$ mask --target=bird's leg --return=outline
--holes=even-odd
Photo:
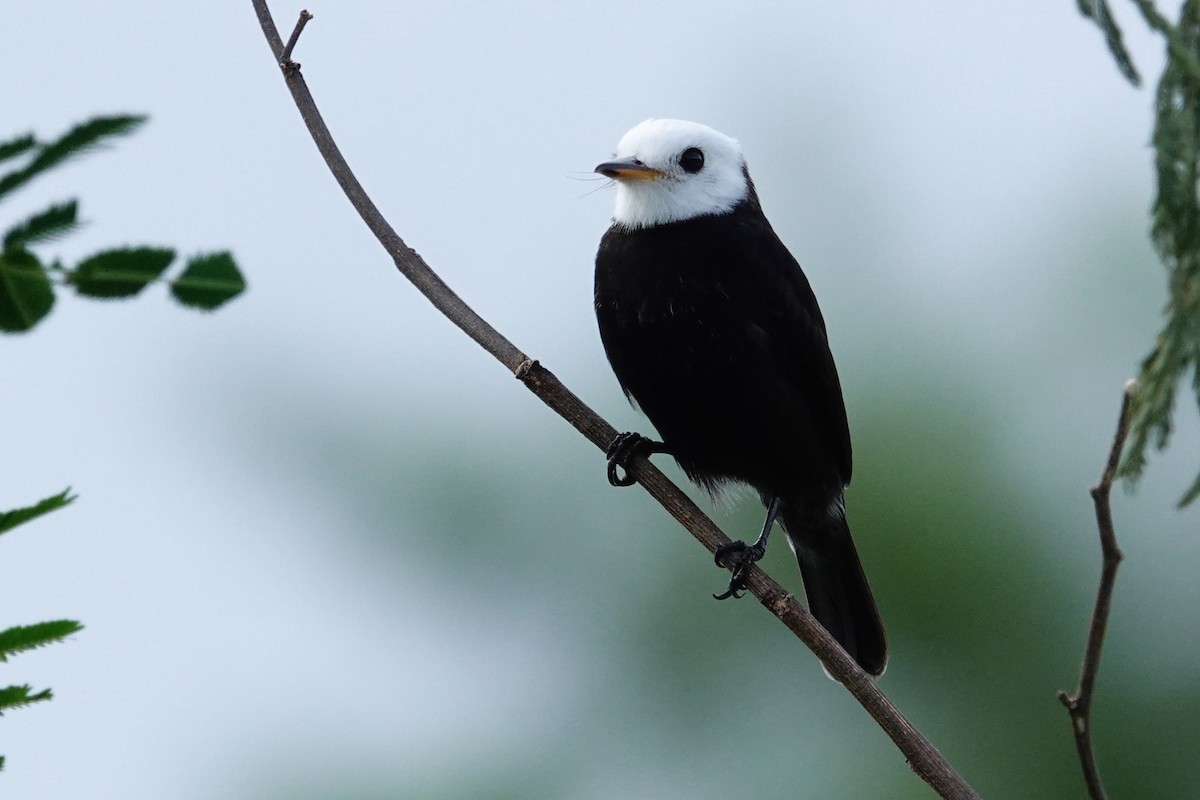
[[[738,593],[744,589],[747,569],[765,555],[767,541],[780,510],[781,500],[780,495],[774,495],[767,506],[767,515],[761,532],[757,540],[752,545],[746,545],[741,539],[721,546],[716,550],[714,559],[718,567],[731,570],[732,574],[727,590],[720,595],[714,595],[715,599],[722,600],[731,597],[737,599],[742,596]]]
[[[633,485],[636,481],[628,472],[628,464],[630,459],[638,455],[647,456],[658,453],[671,453],[670,449],[663,443],[649,439],[635,432],[625,432],[617,435],[606,450],[608,482],[613,486],[624,487]],[[618,475],[618,467],[627,473],[623,476]]]

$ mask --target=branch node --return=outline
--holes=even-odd
[[[786,613],[789,607],[796,602],[795,596],[791,593],[784,590],[772,591],[765,596],[761,602],[769,608],[775,616],[780,616]]]
[[[515,378],[523,382],[527,381],[531,372],[539,366],[538,360],[525,358],[526,359],[520,363],[514,371]]]

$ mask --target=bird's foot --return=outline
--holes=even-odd
[[[663,452],[661,443],[649,439],[635,432],[625,432],[617,435],[610,444],[606,451],[608,480],[611,485],[617,487],[625,487],[633,485],[636,481],[628,472],[628,461],[636,455],[647,455],[658,452]],[[618,468],[626,473],[622,476],[618,472]]]
[[[714,595],[714,599],[721,600],[729,598],[740,599],[745,588],[745,581],[749,568],[765,555],[765,543],[757,542],[751,545],[739,540],[721,546],[715,551],[714,560],[718,567],[731,570],[732,574],[726,591],[719,595]]]

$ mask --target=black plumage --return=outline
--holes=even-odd
[[[883,673],[888,650],[884,632],[844,517],[843,492],[852,475],[851,443],[840,384],[816,298],[803,271],[769,225],[744,166],[745,196],[729,210],[638,227],[616,221],[603,237],[596,259],[595,308],[605,352],[623,389],[652,422],[662,438],[661,451],[671,453],[691,479],[712,491],[731,481],[752,485],[770,510],[775,500],[779,518],[796,552],[811,612],[869,674]]]

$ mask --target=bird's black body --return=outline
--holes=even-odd
[[[690,478],[713,491],[726,482],[744,482],[756,489],[766,504],[779,497],[779,516],[798,556],[811,611],[868,673],[881,674],[886,662],[886,639],[845,521],[842,496],[851,476],[851,445],[840,385],[817,301],[804,273],[766,220],[747,174],[748,195],[730,211],[640,228],[615,223],[602,239],[596,261],[595,306],[604,348],[622,387],[654,424],[666,447]]]

